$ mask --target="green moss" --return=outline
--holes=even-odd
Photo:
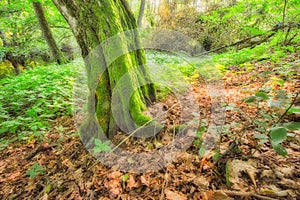
[[[143,114],[142,112],[147,109],[144,103],[144,101],[143,103],[140,97],[138,91],[135,91],[130,100],[130,102],[129,107],[131,116],[133,120],[136,124],[140,126],[143,125],[148,122],[148,121],[152,119],[150,117]]]
[[[121,118],[130,131],[132,128],[131,118],[137,125],[142,125],[152,119],[148,116],[144,116],[143,112],[146,108],[146,103],[155,97],[155,89],[152,84],[148,85],[146,84],[150,79],[148,75],[148,71],[146,65],[140,69],[136,68],[141,65],[145,65],[145,56],[143,50],[129,51],[133,47],[139,46],[140,42],[136,31],[129,39],[125,36],[121,36],[119,45],[124,54],[115,60],[107,66],[107,60],[105,60],[104,52],[100,52],[100,60],[102,67],[108,67],[108,71],[104,72],[98,81],[97,78],[100,72],[99,67],[99,58],[95,56],[93,64],[87,65],[89,88],[96,97],[96,102],[90,102],[90,105],[96,104],[95,109],[97,120],[104,132],[108,135],[116,131],[116,123],[112,116],[111,105],[111,96],[116,86],[125,74],[129,75],[120,87],[124,87],[121,91],[118,97],[120,98],[116,108],[119,113]],[[137,28],[136,21],[130,11],[126,1],[101,0],[96,6],[93,2],[71,1],[65,2],[65,5],[77,22],[77,30],[73,30],[83,53],[83,56],[88,56],[98,45],[119,33]],[[125,89],[130,92],[134,91],[128,105],[128,97],[122,93]],[[109,56],[113,56],[115,49],[105,49]],[[93,114],[93,110],[91,107],[90,114]],[[104,48],[116,48],[109,46]],[[75,13],[74,10],[81,11]],[[111,50],[112,54],[109,54]]]

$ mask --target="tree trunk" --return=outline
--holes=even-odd
[[[139,9],[138,24],[139,29],[142,25],[142,21],[145,9],[146,0],[145,2],[145,0],[141,0],[140,11]]]
[[[17,62],[17,58],[15,57],[11,51],[7,51],[9,52],[6,52],[5,59],[9,61],[13,65],[16,75],[19,75],[20,74],[19,63]],[[10,45],[7,40],[3,31],[1,29],[0,31],[0,37],[3,43],[3,46],[7,48],[11,46]]]
[[[81,48],[87,71],[90,96],[89,119],[81,129],[86,132],[96,132],[90,129],[97,129],[96,120],[98,120],[100,126],[104,133],[111,138],[118,128],[122,128],[123,131],[130,132],[136,128],[136,125],[142,125],[150,121],[150,117],[144,115],[143,112],[151,101],[155,101],[156,96],[155,89],[153,84],[148,84],[150,81],[148,69],[145,65],[145,54],[143,50],[138,48],[131,49],[133,45],[139,46],[139,38],[136,30],[137,26],[135,19],[125,0],[101,0],[89,1],[75,0],[71,1],[67,0],[52,0],[66,19],[70,26]],[[132,41],[127,38],[120,38],[121,41],[119,45],[120,49],[112,49],[111,54],[121,50],[123,54],[111,63],[106,56],[104,47],[100,44],[119,33],[129,31],[133,35]],[[127,91],[114,90],[118,83],[125,74],[128,75],[121,87]],[[89,58],[94,49],[98,49],[96,57],[98,59],[95,66]],[[112,98],[112,93],[117,91],[118,102],[111,104]],[[100,78],[95,76],[100,69],[108,69],[101,74]],[[128,99],[125,93],[135,91]],[[117,119],[112,113],[117,110],[118,113]],[[135,126],[129,121],[135,121]],[[135,86],[141,86],[137,90]],[[94,115],[97,119],[93,121]],[[93,84],[96,79],[96,85]],[[95,102],[92,97],[96,98]],[[129,102],[129,105],[125,105]]]
[[[36,16],[37,16],[42,33],[45,40],[50,50],[54,60],[59,64],[61,64],[65,62],[64,58],[60,50],[57,45],[49,27],[48,23],[45,17],[43,8],[40,2],[32,2]]]

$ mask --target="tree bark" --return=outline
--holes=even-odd
[[[139,9],[138,24],[139,29],[142,25],[142,21],[145,9],[146,0],[145,2],[145,0],[141,0],[140,11]]]
[[[87,71],[88,77],[90,97],[89,120],[82,126],[81,130],[90,133],[94,133],[97,128],[96,124],[97,120],[101,128],[106,135],[111,138],[120,126],[112,112],[114,109],[120,113],[118,119],[122,118],[122,130],[130,132],[137,127],[130,122],[132,119],[136,125],[142,125],[150,121],[150,117],[144,115],[143,112],[148,104],[156,98],[155,88],[153,84],[148,84],[150,80],[148,69],[146,65],[145,54],[142,49],[136,48],[132,51],[132,46],[139,46],[140,41],[136,30],[137,26],[136,21],[126,1],[127,0],[96,0],[92,1],[72,0],[52,0],[68,22],[81,48]],[[115,35],[128,30],[134,38],[128,39],[121,36],[119,45],[123,54],[111,63],[107,58],[102,43]],[[118,102],[112,106],[111,103],[113,91],[118,83],[125,74],[129,75],[122,86],[126,91],[117,91]],[[97,48],[97,65],[93,65],[89,54]],[[129,99],[129,112],[126,104],[128,100],[125,94],[127,91],[135,91]],[[95,77],[96,71],[102,69],[108,69],[101,74],[100,78]],[[96,116],[94,123],[92,119]],[[112,49],[112,54],[116,49]],[[92,100],[95,96],[96,100]],[[96,79],[96,84],[93,83]],[[140,85],[138,89],[135,88]]]
[[[49,25],[46,19],[44,12],[44,10],[40,2],[32,2],[36,16],[38,19],[41,30],[44,38],[50,50],[54,60],[59,64],[61,64],[65,62],[65,60],[63,55],[58,47],[49,27]]]

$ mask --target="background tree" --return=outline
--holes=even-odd
[[[41,33],[41,29],[38,25],[38,20],[35,14],[32,4],[27,0],[4,0],[0,2],[0,25],[1,29],[0,40],[0,77],[4,77],[9,74],[21,72],[27,69],[31,69],[39,64],[48,63],[53,61],[46,42]],[[43,3],[44,9],[48,11],[45,14],[46,19],[48,19],[48,24],[51,29],[53,36],[56,40],[57,44],[63,51],[66,58],[70,55],[70,50],[74,51],[77,46],[77,44],[72,32],[63,16],[59,12],[51,0],[44,0]]]
[[[116,109],[121,114],[120,118],[124,119],[124,125],[128,131],[135,129],[134,125],[129,122],[131,118],[136,124],[141,125],[149,121],[151,119],[142,113],[146,108],[147,104],[155,100],[155,89],[153,84],[144,85],[150,79],[147,67],[145,65],[145,55],[142,49],[130,51],[129,42],[126,38],[121,38],[122,42],[122,50],[123,54],[108,67],[103,50],[100,46],[98,53],[99,59],[98,63],[101,67],[108,68],[101,76],[95,87],[89,84],[89,88],[91,97],[91,101],[96,96],[96,106],[95,110],[97,119],[105,134],[111,136],[117,131],[117,126],[112,114],[111,101],[112,91],[123,75],[130,71],[129,76],[124,87],[130,91],[135,90],[130,99],[129,113],[126,106],[127,99],[125,99],[121,92],[118,94],[120,98]],[[87,1],[75,0],[71,1],[67,0],[52,0],[66,19],[70,26],[81,48],[83,58],[85,58],[97,47],[104,41],[120,32],[126,31],[130,31],[133,37],[130,45],[139,45],[138,33],[133,30],[137,28],[136,20],[127,3],[126,0],[99,0],[91,2]],[[87,123],[85,127],[87,132],[97,128],[94,117],[95,113],[91,112]],[[99,66],[93,66],[85,59],[89,81],[93,81],[92,77]],[[139,89],[133,89],[139,85],[143,86]],[[136,67],[141,65],[141,69]]]
[[[138,27],[141,27],[142,25],[142,21],[145,9],[146,0],[145,2],[145,0],[141,0],[140,9],[139,10],[138,23]]]
[[[44,38],[47,43],[53,57],[55,61],[59,64],[64,63],[64,58],[52,34],[45,16],[43,8],[40,2],[32,2],[34,9],[36,15],[39,22],[40,27]]]

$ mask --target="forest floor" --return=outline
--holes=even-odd
[[[201,199],[205,200],[214,199],[220,200],[233,199],[300,199],[300,131],[294,131],[283,144],[289,154],[285,157],[278,155],[272,148],[269,142],[258,145],[259,140],[254,137],[258,132],[250,119],[265,120],[257,115],[259,110],[264,108],[245,103],[241,100],[252,95],[264,86],[280,87],[280,83],[274,83],[274,77],[285,79],[284,75],[274,70],[276,66],[268,61],[263,62],[252,62],[252,67],[231,66],[227,72],[223,74],[223,78],[226,94],[225,125],[212,152],[201,158],[199,154],[198,144],[194,142],[187,150],[179,154],[176,160],[160,171],[141,173],[129,173],[116,170],[99,163],[85,148],[76,134],[77,130],[72,117],[61,117],[55,120],[52,124],[54,128],[48,133],[42,142],[32,141],[26,144],[15,142],[1,152],[0,163],[0,199],[122,199],[166,199],[170,200]],[[125,146],[136,152],[146,150],[150,151],[172,141],[171,121],[176,119],[179,111],[174,108],[173,112],[169,112],[166,124],[170,124],[163,133],[158,134],[155,139],[141,140],[132,137],[127,141]],[[211,111],[211,99],[208,93],[205,82],[198,78],[192,84],[200,110],[199,116],[203,120],[208,119]],[[295,53],[281,60],[281,62],[295,65],[296,74],[286,80],[282,89],[293,95],[299,91],[299,66],[300,54]],[[175,101],[171,96],[161,103],[166,107],[171,107]],[[299,121],[299,115],[288,115],[284,118],[293,121]],[[121,140],[126,136],[119,134],[116,140]],[[200,143],[202,138],[198,138]]]

